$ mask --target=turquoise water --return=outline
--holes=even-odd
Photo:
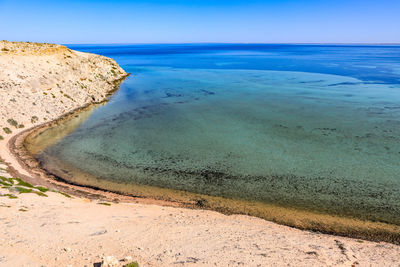
[[[137,46],[71,47],[85,51],[99,52],[115,58],[131,75],[106,105],[95,110],[89,119],[60,141],[37,155],[43,166],[50,171],[56,168],[52,163],[54,159],[80,171],[88,173],[102,180],[175,189],[215,196],[247,200],[395,223],[400,223],[400,70],[400,47],[334,47],[292,46],[273,49],[267,46],[260,48],[242,46],[196,50],[189,44],[183,54],[174,46],[150,46]],[[286,68],[281,66],[289,62]]]

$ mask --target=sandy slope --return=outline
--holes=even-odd
[[[100,200],[90,200],[80,197],[69,198],[57,192],[45,192],[47,197],[29,193],[17,194],[15,185],[0,189],[0,266],[90,266],[101,261],[102,256],[113,255],[119,259],[130,256],[144,266],[288,266],[349,266],[353,265],[370,266],[400,266],[400,247],[392,244],[363,241],[302,231],[251,217],[239,215],[227,216],[216,212],[130,203],[113,203],[109,206],[99,204]],[[71,51],[61,46],[51,45],[0,42],[0,126],[12,129],[12,134],[1,133],[5,139],[0,142],[0,156],[11,166],[23,174],[27,174],[9,153],[7,143],[11,136],[21,131],[19,124],[24,124],[25,128],[57,117],[81,105],[104,99],[106,92],[112,89],[112,81],[126,74],[113,61],[99,56]],[[0,163],[0,176],[9,177],[4,164]],[[48,77],[50,71],[59,73],[48,82],[43,76]],[[15,128],[7,121],[10,116],[19,123]],[[31,119],[34,114],[40,119],[32,124]],[[19,198],[11,199],[5,195],[11,193]],[[59,88],[57,84],[63,80],[67,83]],[[74,101],[60,93],[65,91]],[[7,47],[7,51],[2,51],[2,46]],[[111,69],[115,70],[117,75],[112,74]]]

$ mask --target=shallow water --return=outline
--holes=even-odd
[[[115,58],[131,75],[107,104],[92,111],[91,116],[63,138],[36,155],[46,169],[55,170],[63,162],[63,167],[87,173],[100,179],[125,184],[147,185],[223,197],[248,200],[394,223],[400,224],[400,46],[356,46],[188,45],[141,45],[137,46],[74,46],[70,48],[104,54]]]

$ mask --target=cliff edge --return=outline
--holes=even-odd
[[[114,90],[116,82],[128,74],[112,59],[103,56],[75,51],[61,45],[42,43],[0,41],[0,141],[10,134],[19,129],[52,120],[66,113],[84,105],[105,100],[108,92]]]

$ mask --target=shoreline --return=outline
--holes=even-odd
[[[137,203],[138,201],[135,197],[127,196],[113,192],[94,187],[86,186],[70,183],[61,177],[58,177],[41,168],[40,165],[30,152],[25,148],[25,139],[29,137],[32,134],[39,133],[74,117],[78,114],[86,110],[108,102],[110,97],[118,90],[120,85],[131,73],[127,73],[126,75],[114,81],[114,88],[108,91],[104,99],[96,102],[87,103],[68,112],[52,120],[15,133],[7,137],[5,144],[11,157],[16,161],[18,165],[5,162],[11,175],[17,177],[21,177],[28,182],[53,187],[57,189],[61,189],[75,196],[85,197],[91,199],[115,200],[117,196],[121,197],[124,201]],[[146,200],[142,199],[142,203],[146,203],[153,204],[161,202],[159,201],[150,199]],[[178,206],[171,202],[169,206]],[[165,200],[161,203],[165,204]]]
[[[136,185],[130,187],[135,189],[136,193],[124,192],[117,189],[111,189],[96,185],[74,182],[57,174],[52,173],[42,167],[25,146],[25,142],[31,135],[40,134],[53,126],[58,125],[75,117],[80,113],[97,105],[108,101],[107,99],[98,103],[92,103],[73,110],[52,121],[23,131],[15,135],[9,140],[8,145],[10,151],[24,170],[31,174],[31,178],[27,178],[28,182],[37,182],[41,184],[55,186],[59,189],[65,190],[72,195],[85,197],[91,199],[101,199],[116,202],[132,202],[144,204],[154,204],[164,206],[216,211],[226,215],[238,214],[252,216],[283,225],[303,230],[339,236],[361,239],[378,242],[382,241],[400,245],[400,232],[399,225],[362,220],[355,218],[334,215],[288,207],[284,207],[273,204],[260,203],[243,200],[237,200],[170,189]],[[18,170],[14,169],[10,172],[16,176],[23,176]],[[32,181],[32,176],[37,177]],[[86,175],[83,171],[80,175]],[[115,183],[114,188],[119,184]]]
[[[71,183],[61,177],[52,174],[43,169],[37,161],[25,147],[24,142],[29,135],[39,131],[39,132],[70,118],[90,107],[107,102],[105,99],[103,102],[88,104],[67,113],[52,121],[27,129],[12,136],[7,143],[7,147],[12,155],[17,161],[21,168],[16,168],[12,165],[8,165],[10,174],[17,177],[23,177],[27,182],[39,184],[52,187],[66,191],[72,195],[92,199],[101,199],[116,202],[117,197],[120,201],[133,202],[138,203],[140,198],[140,203],[147,203],[152,204],[159,203],[160,201],[135,197],[116,193],[92,186],[87,186]],[[171,202],[169,206],[178,206]],[[30,175],[23,174],[25,171]],[[165,201],[161,203],[165,204]]]

